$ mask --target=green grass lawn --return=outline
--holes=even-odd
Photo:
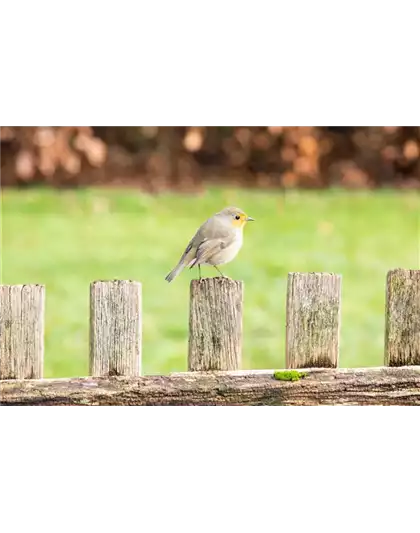
[[[3,190],[2,215],[2,284],[40,283],[47,285],[45,377],[66,377],[88,374],[88,328],[89,282],[99,279],[133,279],[143,282],[143,373],[163,373],[186,370],[189,284],[197,271],[185,271],[169,285],[163,278],[176,263],[197,226],[216,211],[227,205],[237,205],[257,220],[245,228],[244,246],[236,260],[222,269],[225,274],[245,282],[243,367],[248,368],[278,368],[284,366],[286,281],[288,271],[323,271],[343,274],[340,367],[381,365],[383,361],[385,283],[386,272],[394,267],[419,268],[419,201],[416,193],[331,191],[325,192],[263,192],[229,189],[212,189],[199,196],[170,194],[151,196],[134,191],[86,190],[62,192],[38,189],[23,191]],[[203,268],[203,275],[215,276],[215,269]]]

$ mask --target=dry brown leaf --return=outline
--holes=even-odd
[[[53,175],[56,169],[56,162],[55,155],[54,151],[48,148],[40,147],[38,155],[38,167],[41,173],[45,176],[49,177]]]
[[[16,173],[21,179],[25,180],[29,180],[34,176],[35,172],[35,162],[33,154],[27,150],[21,150],[17,155],[15,163],[15,167]]]
[[[199,150],[202,146],[204,139],[203,132],[198,128],[190,128],[187,132],[183,140],[183,144],[186,149],[191,152],[195,152]]]
[[[97,167],[101,166],[105,162],[107,155],[107,148],[104,142],[97,138],[90,139],[88,148],[86,152],[86,155],[90,164]]]
[[[74,147],[85,154],[89,162],[94,166],[98,167],[102,165],[105,161],[107,156],[107,146],[101,139],[94,137],[87,136],[84,132],[77,135],[74,142]]]
[[[56,137],[55,133],[53,129],[49,127],[42,127],[37,129],[34,136],[34,142],[37,146],[42,147],[49,147],[53,145]]]
[[[318,144],[316,140],[313,136],[303,136],[299,141],[298,145],[301,153],[303,154],[301,155],[312,156],[317,156],[318,154]]]
[[[412,161],[413,160],[417,159],[419,156],[419,146],[414,140],[410,140],[405,143],[405,144],[403,148],[403,153],[405,158]]]
[[[84,152],[88,151],[90,144],[91,138],[87,135],[84,133],[80,133],[75,137],[74,142],[74,147],[78,150]]]
[[[62,160],[62,164],[66,171],[70,173],[71,174],[76,174],[80,172],[81,168],[81,158],[76,155],[72,153],[68,153]]]

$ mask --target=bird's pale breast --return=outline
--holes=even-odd
[[[216,266],[221,265],[227,263],[231,261],[235,258],[242,246],[243,242],[243,235],[242,231],[238,231],[237,235],[230,245],[216,253],[208,259],[207,264]]]

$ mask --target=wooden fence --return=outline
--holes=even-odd
[[[210,278],[191,281],[188,354],[188,372],[175,373],[165,376],[141,376],[142,336],[142,285],[134,281],[94,281],[90,288],[90,318],[89,377],[43,380],[45,287],[41,285],[0,286],[0,404],[5,405],[264,405],[379,404],[420,405],[420,270],[396,269],[387,274],[384,347],[384,366],[377,368],[339,369],[341,276],[327,273],[290,273],[288,277],[286,331],[286,370],[241,370],[243,293],[243,283],[225,278]]]

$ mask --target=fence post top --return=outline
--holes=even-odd
[[[237,280],[227,277],[216,276],[214,277],[209,277],[198,279],[192,279],[190,285],[191,287],[210,285],[217,286],[215,285],[223,286],[223,285],[227,286],[231,285],[232,286],[237,286],[243,284],[243,280]]]
[[[98,279],[99,280],[95,280],[91,281],[91,285],[102,284],[141,284],[141,282],[136,280],[126,279]]]

